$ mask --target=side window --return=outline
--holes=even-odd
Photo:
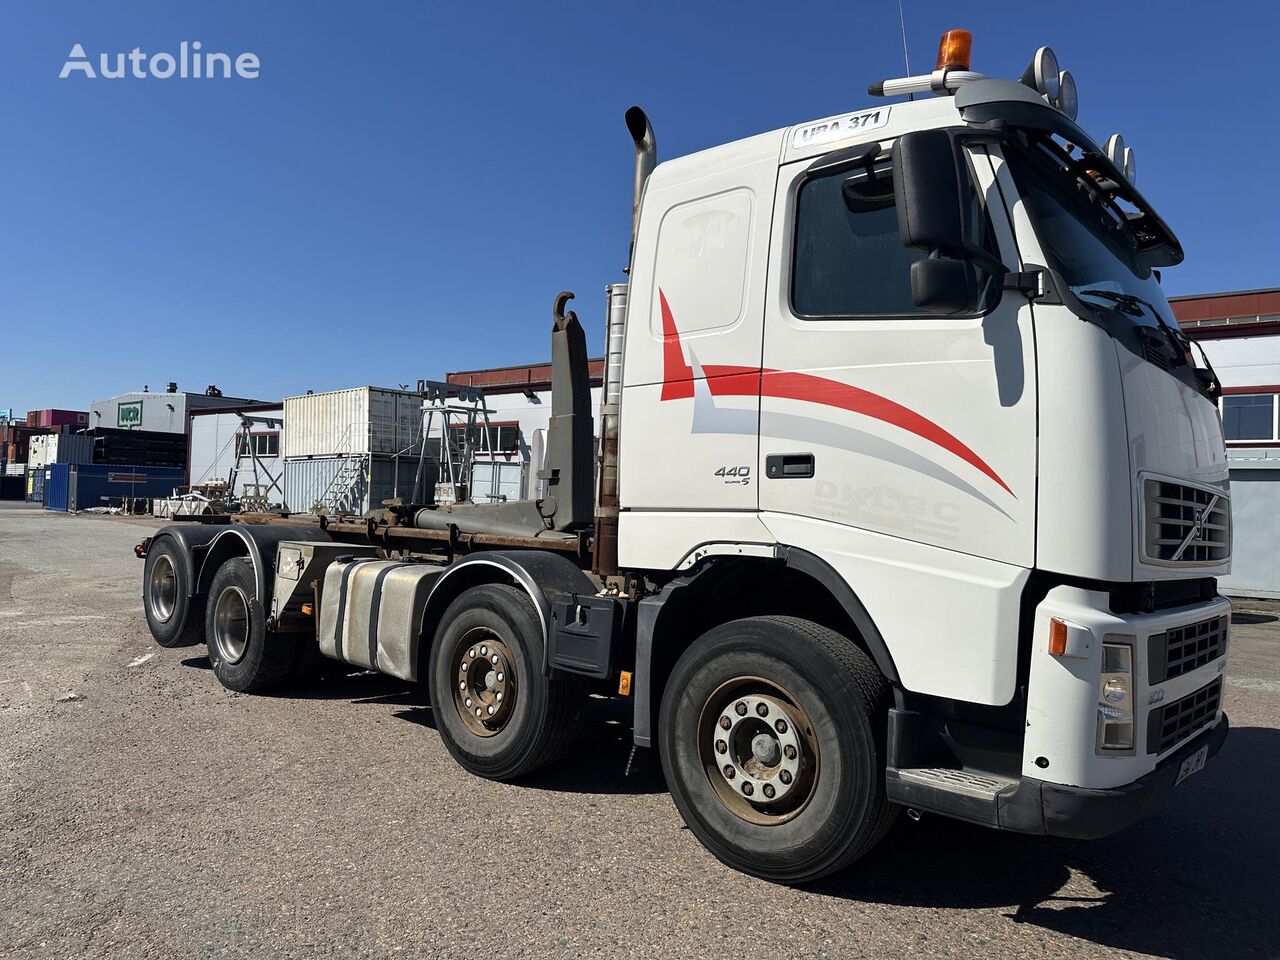
[[[792,277],[792,309],[798,316],[810,318],[836,318],[920,316],[929,314],[913,303],[910,284],[910,264],[927,256],[926,252],[904,246],[899,235],[890,163],[882,162],[870,169],[842,170],[813,177],[802,184],[797,196]],[[974,190],[971,198],[976,245],[995,253],[994,234]],[[982,313],[992,308],[1000,291],[990,277],[979,273]]]
[[[1272,441],[1276,440],[1274,414],[1276,394],[1234,394],[1222,397],[1222,415],[1225,440],[1230,441]]]
[[[659,230],[655,278],[661,278],[662,292],[680,314],[682,334],[729,328],[741,321],[745,308],[753,210],[753,193],[743,188],[675,205],[664,214]],[[653,312],[652,332],[657,339],[663,336],[659,310]]]

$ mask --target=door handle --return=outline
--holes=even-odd
[[[766,459],[766,477],[773,479],[812,478],[815,474],[815,459],[813,453],[800,453],[796,454],[780,454],[768,455]]]

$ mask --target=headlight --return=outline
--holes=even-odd
[[[1104,642],[1102,653],[1102,670],[1099,680],[1098,707],[1098,747],[1104,751],[1127,751],[1134,749],[1134,729],[1132,695],[1133,671],[1133,649],[1131,644]]]

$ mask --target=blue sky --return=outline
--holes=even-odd
[[[628,242],[631,153],[621,114],[633,102],[649,110],[664,158],[868,104],[867,83],[904,73],[895,0],[832,4],[562,3],[91,2],[4,0],[0,19],[0,408],[79,407],[123,391],[176,379],[185,390],[216,383],[228,394],[263,398],[368,383],[392,385],[466,368],[545,359],[552,300],[559,289],[574,289],[593,353],[600,352],[603,284],[620,279]],[[1050,43],[1080,85],[1080,121],[1099,139],[1120,129],[1138,156],[1140,186],[1185,242],[1187,263],[1164,274],[1169,294],[1280,285],[1280,186],[1273,70],[1280,6],[1270,3],[1113,3],[1087,14],[1072,5],[986,2],[970,5],[905,0],[912,66],[927,71],[941,30],[958,25],[974,31],[974,69],[1016,77],[1038,44]],[[257,80],[58,80],[58,71],[76,41],[89,52],[176,51],[181,40],[200,40],[206,51],[254,52],[263,64]]]

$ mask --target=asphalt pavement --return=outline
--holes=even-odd
[[[426,689],[370,674],[352,674],[267,696],[235,695],[217,685],[202,647],[162,650],[150,640],[139,601],[142,566],[130,548],[156,524],[146,520],[65,515],[0,503],[0,957],[552,957],[702,957],[726,960],[791,957],[1086,957],[1110,955],[1185,958],[1280,957],[1280,825],[1272,808],[1280,791],[1280,619],[1262,603],[1241,605],[1234,619],[1226,705],[1234,728],[1221,754],[1137,825],[1106,840],[1089,843],[1001,834],[936,818],[900,822],[881,847],[842,875],[803,890],[776,886],[729,871],[708,854],[683,825],[653,763],[626,775],[630,733],[615,703],[595,701],[589,731],[569,761],[520,784],[496,784],[469,776],[451,762],[434,729]]]

